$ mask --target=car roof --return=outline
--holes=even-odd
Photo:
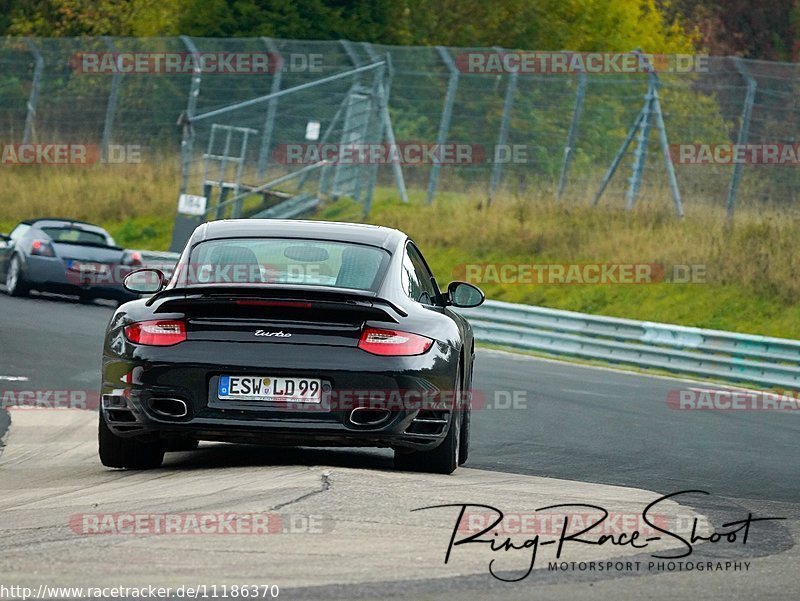
[[[392,251],[408,237],[402,232],[391,228],[366,224],[339,222],[303,220],[261,219],[230,219],[209,222],[197,228],[192,238],[193,244],[204,240],[243,237],[305,238],[371,245]]]

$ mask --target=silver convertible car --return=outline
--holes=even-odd
[[[48,218],[22,221],[8,234],[0,234],[0,282],[5,283],[7,293],[12,296],[25,296],[31,290],[77,295],[82,302],[91,302],[95,297],[125,302],[139,297],[122,287],[122,281],[127,274],[142,265],[141,256],[135,251],[129,251],[118,247],[111,236],[101,227],[80,221]]]

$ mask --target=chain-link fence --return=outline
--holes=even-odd
[[[553,69],[553,52],[547,68],[521,68],[520,53],[486,48],[394,47],[339,41],[187,38],[121,38],[0,39],[0,134],[7,164],[7,148],[28,144],[66,143],[96,145],[98,160],[111,160],[121,147],[142,146],[142,157],[182,156],[183,178],[180,192],[209,199],[209,216],[221,215],[217,202],[228,211],[247,211],[233,199],[253,189],[264,194],[265,204],[304,193],[359,197],[367,208],[374,181],[421,191],[430,202],[443,190],[540,195],[566,202],[592,202],[616,157],[618,166],[599,203],[623,207],[633,185],[638,191],[638,202],[670,204],[670,165],[687,215],[697,204],[757,209],[794,206],[798,192],[798,65],[718,57],[697,57],[690,70],[660,69],[670,61],[656,60],[657,82],[641,69],[619,70],[611,61],[602,68]],[[379,146],[354,159],[342,160],[341,147],[356,144]],[[670,151],[665,154],[659,118],[663,118]],[[644,101],[657,91],[659,107]],[[627,137],[631,142],[626,152],[620,152]],[[499,56],[501,68],[489,68]]]

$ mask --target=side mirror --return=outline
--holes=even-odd
[[[149,268],[134,271],[128,274],[123,281],[123,285],[125,289],[131,292],[141,294],[154,294],[163,290],[166,282],[163,272],[158,269]]]
[[[0,241],[8,241],[10,240],[10,236],[9,235],[4,233],[0,233]]]
[[[477,287],[466,282],[455,281],[448,284],[447,300],[450,305],[461,308],[473,308],[482,304],[485,299],[484,293]]]

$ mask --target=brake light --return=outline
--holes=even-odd
[[[135,322],[124,327],[124,332],[127,339],[132,342],[138,344],[154,346],[168,346],[177,344],[186,340],[186,327],[184,321],[172,320],[152,320],[154,321]]]
[[[313,303],[300,301],[277,301],[249,299],[236,300],[236,304],[240,306],[255,306],[262,307],[285,308],[295,308],[310,309]]]
[[[367,328],[362,332],[358,347],[363,350],[373,354],[387,356],[406,356],[419,355],[428,351],[433,344],[433,340],[420,335],[394,330]]]
[[[55,257],[54,251],[52,247],[48,242],[40,240],[36,240],[32,241],[31,254],[34,255],[49,257]]]

